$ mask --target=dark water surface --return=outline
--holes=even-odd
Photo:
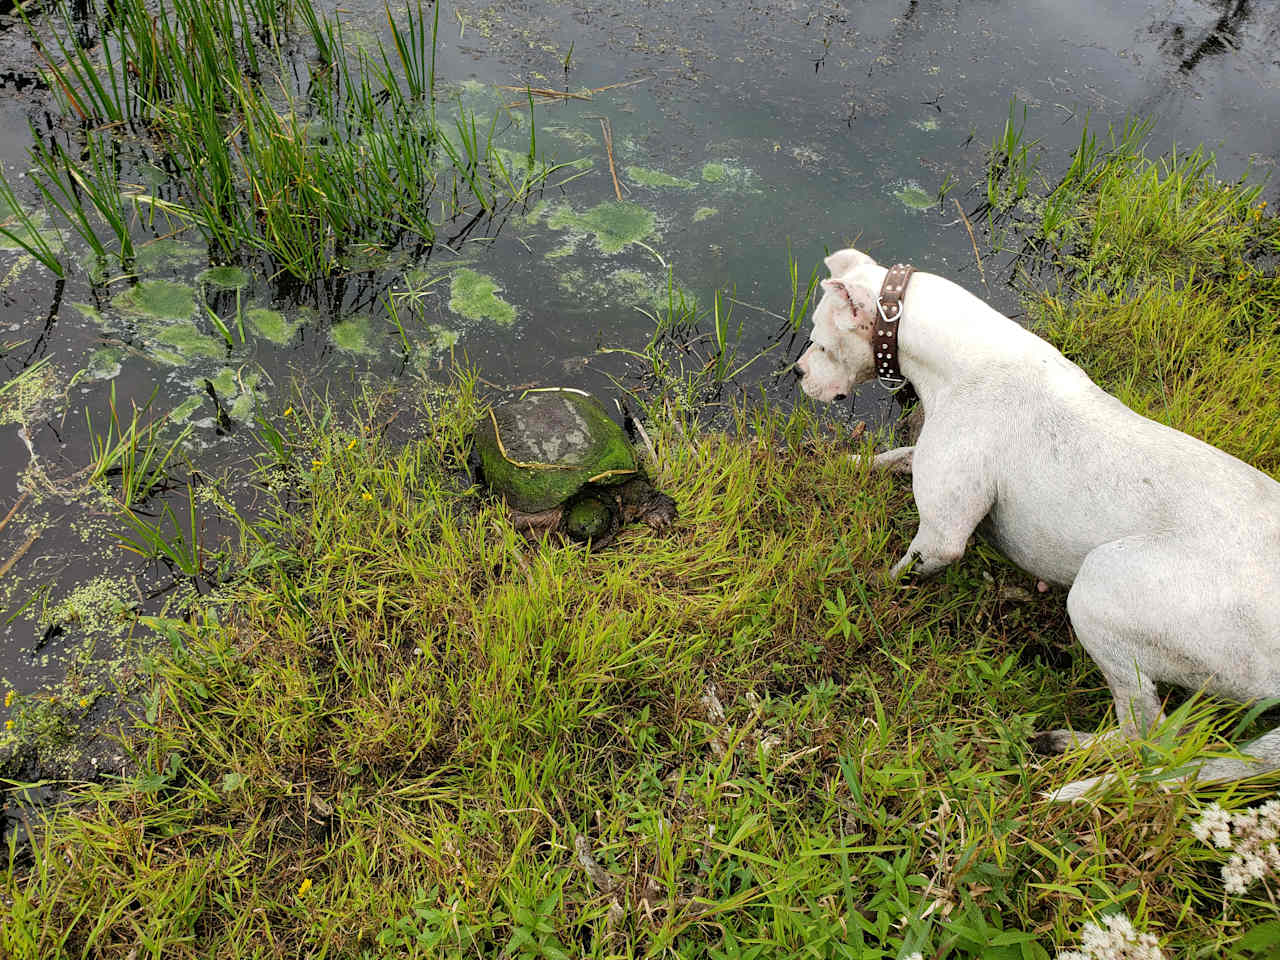
[[[1267,175],[1280,153],[1275,122],[1280,88],[1280,13],[1258,1],[872,3],[530,2],[495,5],[464,0],[441,10],[440,73],[483,119],[500,112],[518,150],[524,139],[522,95],[502,84],[599,93],[536,107],[539,152],[587,172],[483,223],[427,258],[353,266],[350,275],[302,289],[259,275],[242,294],[242,307],[268,310],[245,344],[223,352],[197,315],[198,339],[164,344],[141,334],[116,298],[127,284],[92,285],[83,267],[61,284],[22,252],[0,248],[0,377],[8,380],[47,357],[37,388],[0,411],[0,516],[25,495],[0,538],[0,694],[54,690],[92,720],[108,713],[114,681],[129,667],[117,654],[133,632],[128,611],[154,612],[176,597],[168,572],[118,548],[111,511],[76,479],[90,455],[86,410],[101,427],[112,382],[120,405],[157,395],[154,408],[195,424],[185,455],[236,501],[251,499],[243,480],[255,416],[281,423],[296,389],[348,398],[364,385],[424,375],[445,381],[451,356],[468,358],[490,385],[567,384],[613,393],[610,377],[628,373],[626,355],[599,348],[642,349],[654,332],[651,314],[666,297],[667,277],[706,305],[716,289],[733,292],[742,358],[773,345],[791,296],[787,275],[788,247],[805,277],[826,252],[853,242],[887,261],[908,260],[985,294],[954,198],[970,212],[980,203],[985,156],[1016,98],[1047,175],[1062,167],[1086,120],[1096,130],[1135,114],[1154,118],[1153,147],[1204,144],[1217,152],[1222,176]],[[0,164],[26,204],[37,200],[23,177],[33,122],[42,135],[68,140],[21,25],[0,20]],[[225,316],[235,298],[210,293],[194,279],[210,262],[197,236],[153,242],[138,275],[185,284]],[[779,345],[743,377],[790,403],[796,397],[790,378],[776,376],[803,345],[803,335]],[[387,37],[382,5],[359,0],[342,6],[342,18],[365,37]],[[380,302],[389,293],[417,303],[408,352]],[[872,387],[838,416],[883,417],[889,401]],[[988,266],[989,298],[1011,311],[1016,303],[994,259]],[[600,127],[608,119],[624,204],[617,204]],[[219,428],[206,378],[236,423]],[[939,204],[938,187],[950,176],[957,187]],[[156,237],[139,223],[139,242]]]

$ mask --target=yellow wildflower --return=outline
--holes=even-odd
[[[323,462],[317,458],[313,458],[312,463],[313,467],[318,467],[322,466]]]
[[[310,878],[304,878],[298,889],[297,894],[300,898],[308,892],[312,885],[312,882]]]
[[[15,697],[15,690],[11,688],[7,691],[4,702],[5,708],[9,708],[12,704]]]
[[[366,501],[371,501],[373,498],[369,492],[365,491],[362,495],[362,498]]]
[[[358,438],[353,438],[346,447],[348,451],[352,450],[356,446],[358,442]]]
[[[283,412],[283,416],[290,416],[293,412],[292,406],[288,406]]]
[[[89,706],[91,700],[87,697],[81,697],[78,702],[80,707],[83,708]]]
[[[14,721],[10,719],[5,721],[5,730],[12,730],[14,726]]]

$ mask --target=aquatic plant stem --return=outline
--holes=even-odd
[[[975,258],[984,287],[990,292],[985,275],[983,265],[972,226],[961,205],[958,199],[953,197],[953,201],[968,232],[971,242]]]

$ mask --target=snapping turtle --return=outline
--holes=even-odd
[[[565,387],[526,391],[517,401],[492,409],[476,426],[472,461],[483,481],[506,501],[517,527],[534,536],[553,529],[574,540],[601,545],[609,541],[623,524],[638,518],[658,530],[672,521],[676,513],[674,499],[651,486],[623,430],[609,417],[600,403],[587,393]]]

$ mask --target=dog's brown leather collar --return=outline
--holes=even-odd
[[[877,302],[877,315],[872,342],[877,377],[885,387],[893,391],[909,385],[898,366],[898,329],[902,311],[902,303],[907,285],[914,270],[912,266],[900,263],[892,266],[886,274]]]

